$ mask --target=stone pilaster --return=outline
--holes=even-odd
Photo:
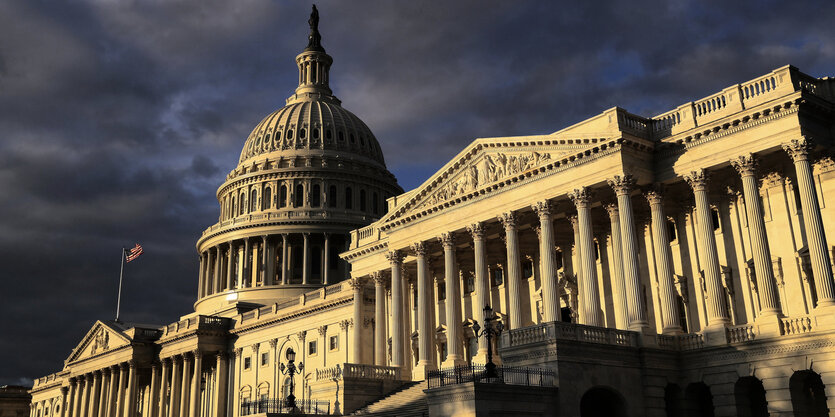
[[[129,371],[127,381],[126,406],[125,408],[126,412],[126,417],[132,417],[136,416],[137,390],[137,363],[133,360],[129,360],[128,365]]]
[[[171,417],[180,417],[180,406],[179,408],[180,400],[182,379],[183,367],[183,361],[182,356],[179,355],[172,358],[172,374],[171,381],[170,398],[168,406],[169,411],[168,416]]]
[[[168,401],[169,379],[171,375],[171,359],[165,358],[161,360],[161,376],[159,386],[160,387],[158,399],[158,405],[157,409],[159,417],[168,417]]]
[[[418,363],[413,373],[418,376],[427,374],[426,372],[435,368],[434,354],[432,349],[434,332],[432,325],[431,315],[434,310],[432,303],[433,298],[430,278],[429,278],[426,254],[426,247],[424,242],[418,242],[410,246],[416,257],[417,274],[416,281],[418,296],[418,306],[416,310],[418,322]],[[385,338],[382,343],[385,345]]]
[[[680,315],[676,296],[672,259],[669,243],[669,238],[666,225],[667,219],[664,211],[662,191],[659,185],[645,193],[651,210],[652,229],[656,261],[656,269],[658,276],[659,293],[661,300],[662,325],[664,334],[677,334],[682,332]]]
[[[202,364],[203,353],[196,349],[193,353],[194,363],[193,367],[194,367],[191,383],[191,394],[190,417],[200,417],[201,401]],[[260,362],[255,366],[260,366]],[[304,345],[300,346],[303,350]]]
[[[303,266],[302,273],[303,277],[302,282],[304,285],[309,284],[309,250],[310,246],[309,239],[309,233],[303,233]]]
[[[506,283],[508,290],[508,310],[510,329],[517,329],[523,327],[522,305],[520,285],[521,285],[521,263],[519,251],[518,233],[517,228],[518,216],[513,212],[508,212],[498,216],[498,219],[503,225],[506,237],[507,274],[506,279]]]
[[[220,351],[217,355],[217,362],[216,366],[217,374],[217,380],[215,396],[215,412],[217,417],[226,417],[227,413],[227,401],[229,396],[228,389],[228,377],[229,371],[228,356],[226,352]],[[166,417],[161,415],[160,417]]]
[[[352,341],[352,347],[351,351],[353,356],[353,363],[361,363],[362,354],[361,353],[362,342],[361,338],[362,318],[363,291],[365,284],[364,280],[361,278],[353,278],[348,282],[352,289],[354,301],[353,300],[352,320],[354,324],[354,333]],[[348,331],[346,325],[346,344]]]
[[[812,148],[811,140],[805,137],[783,144],[783,147],[793,161],[795,167],[806,235],[807,244],[817,293],[818,303],[817,307],[826,307],[835,306],[835,285],[826,242],[820,208],[817,198],[809,155]]]
[[[609,215],[610,225],[610,235],[612,250],[612,274],[611,278],[613,291],[613,295],[616,299],[615,310],[616,327],[624,330],[628,328],[628,317],[627,313],[628,305],[624,281],[621,230],[619,216],[619,212],[617,204],[608,204],[604,207]]]
[[[391,303],[392,317],[392,332],[391,336],[392,342],[392,362],[391,366],[400,367],[405,365],[403,354],[404,331],[403,326],[403,304],[402,297],[403,293],[402,288],[403,283],[401,267],[403,256],[399,251],[392,251],[385,254],[391,265],[391,287],[392,299]]]
[[[684,177],[686,181],[694,191],[696,210],[697,236],[697,247],[699,251],[707,289],[708,327],[724,326],[730,323],[730,318],[724,295],[724,291],[721,277],[714,232],[712,225],[711,212],[708,196],[708,188],[709,174],[705,169],[692,172]]]
[[[445,304],[446,308],[447,340],[447,360],[444,362],[443,367],[448,367],[461,365],[465,363],[463,355],[460,337],[461,325],[462,321],[461,317],[459,281],[456,269],[455,238],[453,233],[443,233],[439,239],[443,247],[444,253],[446,296]]]
[[[387,326],[385,302],[386,297],[385,292],[385,278],[381,272],[377,271],[371,274],[375,285],[375,330],[374,345],[375,365],[382,366],[386,366],[386,339],[387,341],[386,332]]]
[[[559,321],[559,296],[557,288],[556,265],[556,255],[554,249],[555,242],[552,215],[552,204],[547,200],[543,200],[531,206],[539,217],[540,225],[539,241],[540,275],[542,294],[543,318],[543,322]]]
[[[287,272],[288,268],[288,236],[286,233],[281,235],[282,237],[282,260],[281,258],[282,265],[281,278],[284,285],[288,284],[288,276]]]
[[[485,224],[480,222],[471,225],[467,228],[473,238],[474,258],[475,291],[476,299],[475,318],[482,327],[485,322],[484,307],[491,303],[490,296],[490,288],[487,264],[487,256],[485,232]],[[473,361],[486,363],[487,358],[488,346],[486,338],[479,338],[478,351]]]
[[[183,361],[181,378],[180,389],[181,389],[180,398],[179,417],[189,417],[190,399],[190,383],[193,366],[193,357],[187,354],[183,354]],[[257,370],[257,355],[254,359],[254,366]]]
[[[323,236],[324,241],[323,250],[323,262],[322,277],[322,281],[325,286],[329,284],[330,258],[329,254],[330,252],[329,248],[330,242],[329,243],[330,233],[324,233]],[[327,193],[324,194],[327,195]]]
[[[581,293],[582,298],[581,313],[582,324],[597,326],[604,326],[599,297],[598,283],[596,271],[596,263],[594,253],[595,248],[594,244],[591,217],[591,193],[587,187],[582,187],[569,194],[570,199],[575,203],[578,213],[579,234],[582,288]]]

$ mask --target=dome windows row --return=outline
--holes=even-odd
[[[288,129],[284,131],[279,130],[273,135],[270,131],[260,134],[253,140],[249,141],[244,159],[267,152],[284,149],[304,149],[309,147],[322,148],[326,145],[334,145],[334,135],[337,149],[363,150],[373,157],[379,158],[382,152],[375,140],[366,137],[366,135],[338,130],[335,135],[333,129],[327,128],[322,131],[317,127],[310,129],[303,127],[298,129]]]
[[[255,185],[237,190],[224,196],[221,201],[221,220],[226,220],[234,217],[266,210],[293,208],[323,208],[353,210],[362,212],[378,217],[387,211],[386,199],[389,195],[379,190],[368,190],[364,187],[348,183],[332,184],[325,184],[320,181],[296,180],[294,181],[284,181]]]

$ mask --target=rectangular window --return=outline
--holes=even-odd
[[[529,260],[526,260],[522,265],[522,274],[523,278],[529,278],[533,277],[533,261]]]
[[[247,370],[251,368],[251,358],[249,357],[245,357],[244,360],[243,365],[245,370]]]
[[[503,284],[503,272],[501,268],[496,268],[491,270],[492,286],[499,286]]]
[[[311,341],[309,342],[308,343],[308,354],[309,356],[313,356],[317,354],[317,341]]]
[[[336,335],[329,337],[329,347],[330,351],[335,351],[339,349],[338,336]]]
[[[467,275],[465,279],[465,293],[468,294],[473,293],[475,289],[475,278],[473,274],[467,274]]]
[[[261,366],[266,366],[269,362],[269,353],[267,352],[265,352],[261,354]]]
[[[441,282],[443,283],[438,283],[438,301],[445,300],[445,283]]]

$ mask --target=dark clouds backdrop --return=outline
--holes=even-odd
[[[123,320],[165,324],[190,311],[196,293],[197,257],[193,244],[203,229],[216,221],[218,212],[214,192],[235,164],[248,131],[264,116],[281,106],[298,81],[294,58],[306,44],[309,3],[260,0],[128,1],[6,1],[0,3],[0,309],[0,383],[31,384],[31,378],[59,370],[65,358],[96,319],[113,319],[121,247],[141,241],[147,253],[127,268],[122,312]],[[389,167],[406,189],[414,188],[476,137],[550,133],[616,105],[649,117],[789,63],[814,76],[835,75],[835,1],[758,2],[701,1],[519,2],[497,1],[442,2],[319,2],[323,45],[334,58],[331,85],[346,107],[365,120],[380,141]]]

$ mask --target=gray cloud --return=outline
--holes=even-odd
[[[306,45],[308,4],[262,0],[116,2],[100,0],[65,2],[15,0],[0,2],[0,203],[0,306],[0,327],[8,337],[0,338],[0,385],[55,372],[95,319],[113,318],[118,274],[115,256],[120,247],[141,242],[148,253],[127,269],[122,317],[132,321],[166,323],[190,311],[196,289],[197,260],[193,245],[200,232],[217,220],[216,188],[235,164],[247,134],[262,117],[282,105],[297,83],[293,58]],[[388,165],[406,189],[416,186],[476,137],[551,133],[615,105],[650,116],[790,63],[817,77],[835,73],[835,4],[826,1],[741,3],[705,1],[579,2],[346,2],[331,0],[319,4],[324,47],[334,58],[332,86],[347,108],[365,120],[382,144]]]

